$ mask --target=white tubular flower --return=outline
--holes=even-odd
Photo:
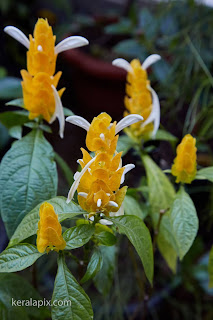
[[[152,110],[149,116],[144,123],[141,124],[142,127],[144,127],[148,124],[153,122],[154,123],[154,127],[152,133],[152,137],[156,137],[155,136],[159,128],[160,124],[160,104],[158,96],[154,90],[149,86],[148,87],[152,95]]]
[[[66,202],[68,203],[73,199],[75,192],[77,189],[81,179],[84,174],[89,168],[91,164],[95,161],[96,157],[95,157],[91,159],[85,166],[80,173],[80,174],[77,175],[76,179],[73,183],[69,191],[67,200]]]
[[[51,87],[52,87],[55,100],[55,111],[50,121],[51,124],[56,118],[57,116],[59,123],[59,134],[62,139],[64,135],[64,132],[65,120],[64,113],[62,103],[59,95],[58,92],[54,86],[55,85],[51,85]]]
[[[115,129],[115,134],[117,134],[122,130],[130,125],[143,120],[143,117],[137,114],[132,114],[127,116],[118,122]],[[66,118],[66,121],[73,124],[78,126],[86,130],[87,131],[89,131],[90,125],[90,123],[82,117],[78,116],[70,116]],[[103,140],[104,140],[103,137],[103,133],[102,133],[98,136]],[[111,127],[112,126],[109,126],[109,131]]]
[[[133,164],[128,164],[123,167],[125,168],[121,178],[121,182],[119,183],[123,184],[125,180],[125,174],[127,173],[134,168],[135,168],[135,165]]]
[[[125,117],[121,120],[120,120],[116,126],[115,133],[116,134],[118,133],[125,128],[133,124],[143,120],[143,117],[137,114],[131,114]]]
[[[76,48],[84,46],[89,44],[88,40],[85,38],[81,36],[71,36],[67,38],[58,43],[55,47],[55,53],[56,55],[67,50]],[[16,40],[23,45],[29,50],[30,45],[30,41],[29,40],[23,32],[19,29],[13,26],[8,26],[4,28],[4,30],[5,32]],[[39,48],[43,48],[39,46],[38,50],[39,52]]]
[[[82,117],[78,116],[77,116],[73,115],[75,116],[70,116],[66,118],[66,121],[70,123],[80,127],[86,130],[87,131],[89,130],[90,124],[87,120]]]
[[[4,32],[5,32],[16,40],[23,45],[28,49],[30,44],[29,40],[22,31],[17,28],[13,26],[8,26],[4,28]]]

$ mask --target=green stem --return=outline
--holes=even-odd
[[[160,226],[163,216],[168,210],[168,208],[164,210],[162,210],[164,209],[160,210],[159,215],[159,217],[157,225],[154,232],[153,245],[153,252],[155,252],[156,248],[158,235],[160,230]]]
[[[82,262],[84,261],[80,261],[76,256],[71,253],[72,252],[65,251],[64,254],[69,257],[71,258],[76,262],[78,263],[76,264],[82,265]]]

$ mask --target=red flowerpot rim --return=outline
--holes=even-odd
[[[124,70],[118,67],[113,66],[111,63],[95,58],[88,54],[83,52],[81,49],[72,49],[74,50],[69,50],[64,52],[63,55],[66,61],[76,69],[78,69],[86,74],[102,79],[114,80],[119,81],[125,81],[126,79],[127,72]]]

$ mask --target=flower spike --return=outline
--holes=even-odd
[[[196,139],[194,138],[189,134],[185,135],[181,142],[177,147],[176,152],[177,154],[173,164],[171,170],[172,175],[176,177],[176,183],[180,183],[178,182],[190,184],[195,178],[197,171],[197,158],[196,151],[197,153],[196,143]]]
[[[66,246],[66,243],[62,235],[62,228],[58,220],[58,215],[55,213],[54,208],[50,203],[46,202],[44,202],[40,207],[39,213],[40,219],[38,223],[37,240],[36,239],[37,248],[40,253],[44,253],[46,249],[47,254],[50,250],[60,251],[58,250],[64,250]]]
[[[122,166],[121,156],[122,152],[117,152],[116,150],[118,138],[118,132],[128,125],[142,120],[141,115],[131,115],[122,120],[116,125],[116,121],[111,123],[112,119],[108,114],[103,112],[93,119],[90,125],[85,119],[73,115],[67,119],[72,123],[82,127],[87,130],[86,143],[88,150],[95,152],[95,157],[92,157],[86,150],[82,149],[83,158],[78,160],[78,162],[81,166],[82,170],[74,175],[74,182],[68,194],[67,202],[70,202],[73,197],[76,189],[78,193],[78,201],[83,210],[88,212],[87,218],[95,222],[95,214],[100,218],[99,223],[109,225],[113,223],[102,217],[110,217],[124,214],[122,204],[127,190],[126,186],[120,188],[121,183],[123,183],[125,174],[135,167],[134,164],[129,164],[123,167]]]
[[[123,59],[116,59],[112,62],[114,66],[115,65],[124,69],[128,72],[127,74],[126,95],[124,100],[127,111],[123,112],[126,118],[130,115],[135,113],[139,114],[144,117],[144,122],[136,122],[131,124],[131,127],[126,129],[126,133],[135,140],[139,142],[142,138],[145,140],[151,136],[155,136],[160,124],[160,107],[159,100],[155,91],[150,87],[150,83],[147,74],[146,69],[154,63],[160,60],[162,58],[157,54],[152,54],[141,64],[139,60],[135,59],[130,63]]]

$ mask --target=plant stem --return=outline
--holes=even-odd
[[[79,260],[76,256],[71,253],[72,252],[65,251],[65,255],[70,257],[71,258],[80,265],[84,264],[83,263],[83,261]]]
[[[158,222],[156,228],[154,232],[153,245],[153,252],[155,252],[156,248],[158,233],[159,235],[160,226],[163,216],[168,210],[168,208],[166,209],[161,209],[159,213],[159,217]]]

